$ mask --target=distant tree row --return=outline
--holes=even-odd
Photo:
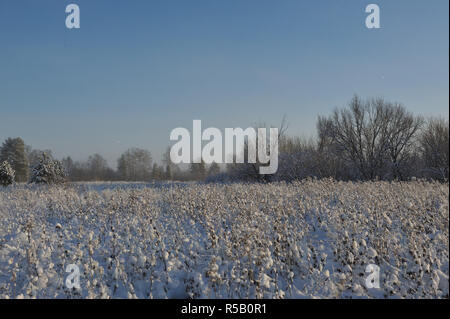
[[[207,168],[204,163],[191,165],[190,170],[182,170],[178,165],[174,164],[170,161],[170,149],[168,148],[162,157],[162,165],[154,163],[150,152],[146,150],[138,148],[131,148],[124,152],[119,158],[117,162],[117,170],[110,168],[106,160],[101,155],[97,154],[90,156],[86,162],[75,162],[69,157],[63,158],[62,163],[66,170],[70,181],[139,181],[162,180],[176,180],[180,181],[195,180],[203,180],[211,174],[217,174],[220,170],[219,166],[214,164]]]
[[[0,183],[7,184],[14,182],[53,183],[65,180],[74,181],[138,181],[161,180],[178,180],[182,181],[193,180],[203,180],[210,175],[219,173],[220,169],[218,165],[214,164],[207,168],[204,163],[191,165],[190,170],[184,170],[170,161],[170,150],[169,147],[163,155],[162,161],[163,165],[154,164],[150,151],[137,148],[130,148],[121,155],[117,162],[117,170],[110,168],[106,159],[99,154],[90,155],[86,162],[73,161],[71,157],[66,157],[59,161],[53,158],[52,150],[38,150],[26,145],[22,138],[8,138],[0,148]]]
[[[279,163],[277,173],[269,176],[258,174],[259,163],[229,164],[225,172],[221,172],[219,165],[215,163],[207,166],[204,162],[191,164],[188,170],[184,170],[170,161],[170,148],[163,154],[161,166],[154,162],[150,152],[144,149],[132,148],[123,153],[117,161],[117,170],[110,168],[106,160],[99,154],[92,155],[84,162],[75,162],[69,157],[63,158],[61,162],[53,158],[51,150],[36,150],[26,145],[21,138],[7,138],[0,148],[0,185],[9,184],[13,181],[41,183],[60,182],[67,179],[71,181],[144,181],[155,180],[240,181],[272,181],[281,180],[288,181],[310,177],[325,178],[331,177],[340,180],[407,180],[414,177],[434,179],[444,181],[449,179],[449,119],[431,118],[426,120],[407,111],[401,104],[388,102],[380,98],[364,100],[355,95],[347,107],[335,110],[330,116],[318,116],[317,125],[317,138],[307,140],[300,137],[290,137],[285,134],[286,128],[285,120],[279,129]]]

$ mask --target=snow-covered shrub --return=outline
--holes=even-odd
[[[11,185],[14,181],[15,175],[15,173],[13,169],[10,164],[6,161],[4,161],[4,162],[0,164],[0,185],[5,186]]]
[[[50,156],[45,153],[43,153],[37,164],[33,168],[31,176],[30,183],[43,184],[50,184],[61,183],[66,180],[66,173],[62,164],[60,161],[52,159]]]

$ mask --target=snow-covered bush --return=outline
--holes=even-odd
[[[14,181],[15,175],[15,173],[13,169],[10,164],[6,161],[5,161],[0,164],[0,185],[5,186],[11,185]]]
[[[43,153],[37,164],[33,167],[31,176],[30,183],[41,184],[50,184],[61,183],[66,180],[66,173],[62,164],[60,161],[52,159],[51,157],[45,153]]]

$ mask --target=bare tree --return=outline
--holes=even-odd
[[[424,172],[426,176],[443,180],[449,178],[449,121],[441,118],[429,119],[426,126],[419,137],[420,151],[424,164]]]
[[[280,142],[279,151],[279,165],[277,173],[275,175],[275,179],[280,180],[296,180],[314,176],[319,178],[321,173],[318,165],[320,161],[319,153],[317,149],[317,144],[315,140],[298,137],[292,137],[284,136]]]
[[[167,147],[166,151],[162,156],[162,162],[165,167],[165,178],[168,180],[172,180],[176,178],[180,173],[180,169],[178,165],[173,163],[170,158],[170,147]]]
[[[90,180],[99,181],[105,180],[108,174],[108,172],[109,168],[106,160],[102,156],[98,154],[94,154],[94,155],[89,156],[87,164],[88,167]]]
[[[206,165],[202,158],[201,163],[191,163],[190,166],[190,171],[191,175],[194,180],[201,180],[201,181],[205,179],[207,175]]]
[[[400,166],[407,160],[415,136],[422,124],[422,120],[407,112],[401,104],[387,102],[380,98],[363,101],[358,96],[354,96],[347,109],[336,109],[331,117],[319,117],[317,126],[319,138],[319,146],[323,149],[333,152],[349,166],[353,177],[366,179],[383,178],[389,174],[396,178],[402,178]],[[386,168],[389,164],[389,169]]]
[[[118,161],[118,172],[122,179],[129,181],[145,181],[151,178],[152,172],[152,158],[150,153],[146,150],[141,149],[137,148],[131,148],[121,155]]]
[[[403,180],[410,174],[409,169],[411,167],[415,148],[417,142],[416,137],[424,122],[422,117],[416,117],[405,109],[402,105],[395,103],[397,104],[388,104],[388,124],[387,131],[383,134],[387,134],[387,151],[391,178]]]

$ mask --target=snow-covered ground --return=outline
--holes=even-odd
[[[449,252],[449,185],[417,181],[401,183],[375,182],[356,183],[327,180],[309,180],[295,183],[253,184],[106,184],[92,183],[50,187],[36,186],[17,186],[0,189],[0,298],[294,298],[448,298]],[[66,277],[65,266],[76,264],[81,271],[79,290],[68,289],[65,284]],[[380,267],[380,288],[366,288],[366,266],[372,263]]]

